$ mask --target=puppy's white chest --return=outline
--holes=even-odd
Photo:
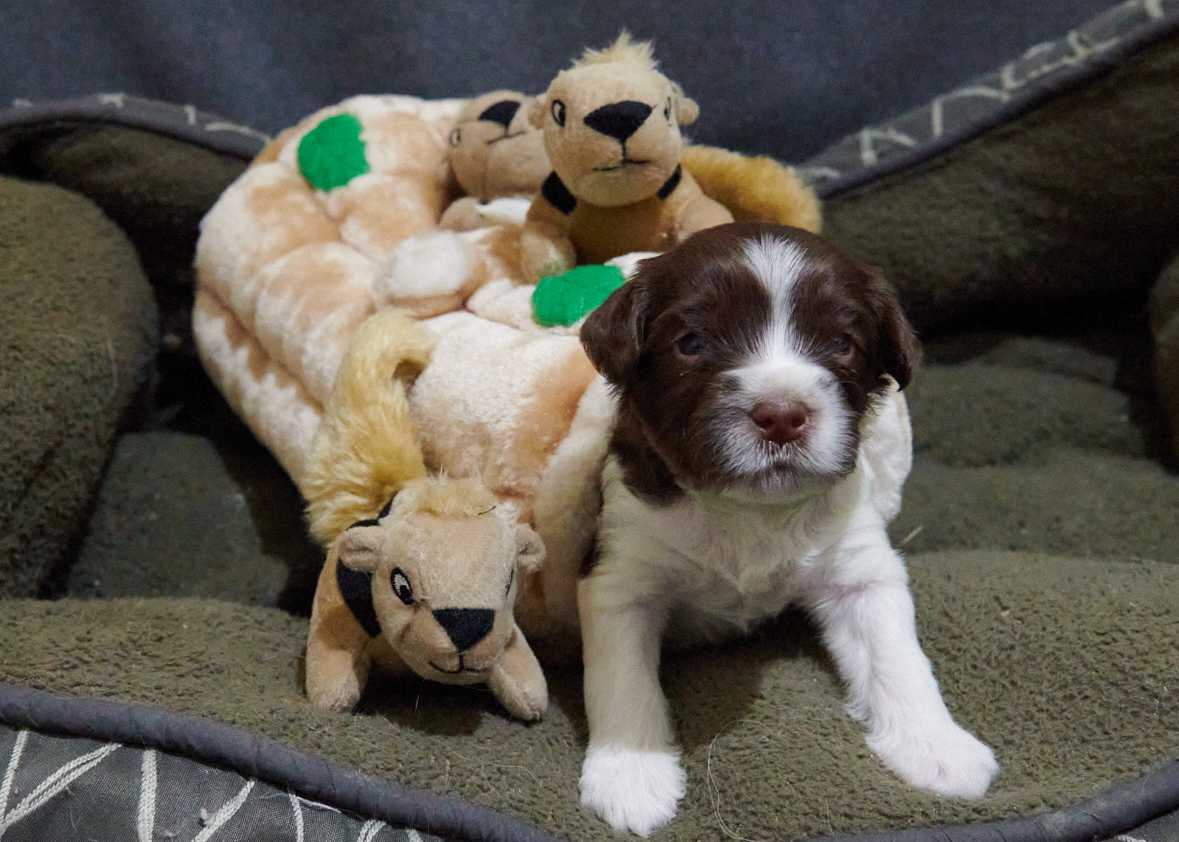
[[[698,643],[746,633],[758,622],[776,615],[799,596],[807,572],[816,562],[819,550],[808,541],[799,540],[801,513],[788,513],[778,518],[725,518],[719,523],[706,519],[695,524],[696,545],[681,553],[683,561],[668,624],[668,637],[676,643]]]
[[[746,633],[759,622],[774,616],[801,596],[810,576],[826,557],[824,530],[814,530],[815,506],[828,506],[827,500],[806,501],[796,506],[752,507],[716,500],[705,502],[689,498],[667,507],[650,507],[617,485],[609,484],[611,469],[607,469],[607,488],[618,492],[608,496],[604,525],[619,532],[618,555],[606,562],[622,566],[619,578],[664,604],[668,616],[667,639],[672,645],[693,645]]]

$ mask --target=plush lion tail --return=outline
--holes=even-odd
[[[356,521],[375,517],[384,504],[409,481],[426,474],[417,429],[410,412],[406,388],[428,364],[435,341],[433,335],[404,311],[386,307],[367,319],[354,334],[337,374],[333,389],[309,449],[302,486],[310,533],[325,547]]]
[[[727,207],[737,221],[754,222],[769,222],[792,226],[818,233],[821,226],[821,206],[812,189],[804,185],[793,169],[765,156],[751,156],[712,147],[689,145],[683,149],[682,164],[698,183],[705,195]]]

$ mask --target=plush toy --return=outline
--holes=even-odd
[[[515,92],[501,90],[480,96],[465,104],[458,114],[458,124],[450,133],[447,159],[456,179],[466,195],[453,201],[443,214],[441,225],[446,230],[465,231],[500,223],[505,218],[520,217],[514,221],[520,222],[534,194],[538,191],[551,170],[545,150],[543,135],[528,119],[535,98]],[[515,200],[514,204],[523,203],[524,210],[505,210],[506,200]]]
[[[465,195],[454,200],[443,213],[439,230],[405,241],[396,249],[375,283],[374,292],[379,301],[408,308],[421,319],[448,312],[466,304],[472,293],[490,284],[494,288],[476,302],[475,309],[524,282],[520,264],[520,229],[530,202],[550,170],[544,149],[542,133],[527,121],[532,98],[512,91],[496,91],[468,101],[459,112],[457,125],[449,134],[448,163]]]
[[[649,43],[634,43],[625,32],[609,49],[587,51],[570,69],[561,72],[531,109],[532,124],[543,129],[545,146],[553,170],[529,210],[522,237],[522,266],[530,282],[565,272],[579,264],[598,264],[625,253],[666,250],[696,230],[734,220],[728,209],[703,194],[693,177],[680,165],[683,141],[679,126],[693,123],[699,107],[657,69]]]
[[[425,245],[438,227],[450,188],[449,140],[467,103],[395,97],[360,97],[319,112],[283,134],[228,188],[202,222],[196,262],[198,289],[194,310],[194,333],[204,366],[234,409],[278,459],[306,498],[312,534],[339,559],[339,537],[425,477],[479,478],[506,530],[516,523],[533,527],[545,549],[543,565],[526,551],[516,567],[515,604],[504,603],[542,663],[556,663],[577,654],[576,578],[593,542],[598,492],[595,476],[605,451],[612,414],[612,397],[587,360],[576,337],[577,307],[561,318],[568,326],[544,327],[533,320],[533,286],[509,280],[481,285],[464,301],[448,287],[423,285],[412,295],[392,300],[381,292],[393,254],[413,242],[425,264],[447,265],[448,256]],[[700,167],[700,185],[730,205],[734,215],[818,228],[818,203],[781,164],[690,146],[684,150],[685,167]],[[345,637],[331,664],[346,650],[350,662],[399,663],[363,627],[330,592],[340,587],[338,565],[328,564],[316,612]],[[320,672],[309,655],[308,689],[322,703],[345,706],[363,682],[360,673]],[[613,260],[613,276],[593,282],[603,287],[621,282],[642,255],[634,252]],[[394,185],[418,184],[385,225]],[[379,521],[392,531],[403,515],[410,519],[412,494]],[[504,659],[517,687],[537,685]],[[464,528],[458,519],[432,521],[442,530]],[[342,163],[320,151],[344,150]],[[398,215],[413,206],[413,224]],[[488,588],[498,573],[481,576]],[[434,276],[451,283],[444,270]]]
[[[198,286],[193,315],[194,334],[205,369],[233,408],[277,458],[297,485],[301,483],[305,455],[347,345],[358,326],[374,312],[374,281],[398,243],[435,228],[448,197],[447,139],[461,104],[457,101],[427,101],[401,96],[363,96],[323,109],[277,137],[222,195],[202,221],[195,259]]]
[[[407,396],[407,387],[420,375],[430,361],[436,341],[435,335],[404,311],[385,307],[366,320],[354,333],[336,375],[335,383],[305,453],[300,489],[307,503],[308,530],[325,549],[354,522],[369,518],[409,482],[427,476],[418,433]]]
[[[485,682],[510,714],[529,720],[541,717],[548,703],[542,670],[514,619],[513,609],[520,585],[538,572],[544,548],[533,529],[517,521],[480,479],[428,476],[405,388],[428,364],[435,340],[431,333],[402,311],[385,308],[359,327],[341,364],[334,389],[307,455],[303,489],[308,501],[308,520],[312,534],[328,547],[328,556],[318,582],[309,631],[306,664],[306,694],[315,705],[333,709],[352,708],[363,691],[372,663],[393,675],[409,670],[434,681],[463,684]]]
[[[353,708],[363,691],[372,664],[393,675],[411,669],[422,677],[453,685],[485,682],[508,712],[526,721],[541,718],[547,706],[546,683],[540,665],[512,616],[518,577],[536,571],[544,549],[533,531],[497,515],[495,499],[478,481],[427,477],[409,482],[375,518],[360,521],[344,531],[332,545],[318,583],[310,624],[306,661],[306,687],[309,699],[318,706],[339,710]]]

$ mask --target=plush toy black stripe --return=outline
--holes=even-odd
[[[371,574],[350,569],[341,561],[337,561],[336,573],[339,590],[345,602],[358,622],[370,637],[377,637],[381,631],[372,598]]]
[[[564,184],[555,172],[547,178],[542,187],[541,192],[545,199],[563,214],[568,215],[573,212],[577,204],[577,199]]]
[[[660,189],[657,194],[661,200],[666,200],[674,191],[679,184],[682,178],[682,165],[677,165],[676,169],[666,183]]]
[[[495,122],[501,125],[506,129],[517,112],[520,106],[520,102],[513,100],[502,100],[490,106],[481,113],[478,119],[488,121]]]

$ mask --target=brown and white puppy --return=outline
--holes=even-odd
[[[888,767],[910,784],[950,796],[979,797],[998,769],[991,750],[952,721],[918,641],[905,565],[890,545],[884,526],[899,510],[901,487],[911,465],[911,431],[902,395],[921,353],[912,331],[883,278],[812,234],[781,226],[734,224],[705,229],[668,253],[642,261],[635,276],[587,319],[580,334],[589,356],[617,394],[617,414],[602,482],[603,502],[597,563],[578,586],[589,738],[580,786],[583,802],[615,827],[644,835],[672,818],[686,785],[658,676],[661,641],[692,645],[739,634],[795,603],[812,613],[849,693],[848,711],[866,724],[868,744]]]

